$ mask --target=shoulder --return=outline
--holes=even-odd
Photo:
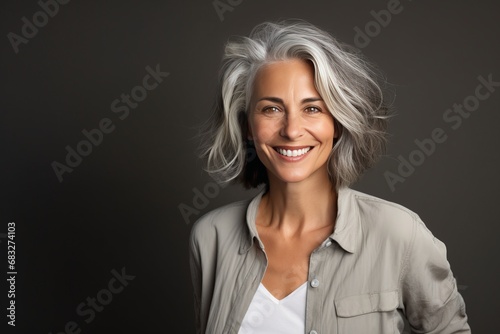
[[[192,242],[197,243],[201,240],[217,237],[234,232],[235,229],[241,229],[244,224],[246,217],[246,210],[251,200],[250,199],[234,202],[215,209],[205,214],[196,221],[193,225],[190,238]]]
[[[388,242],[394,244],[398,243],[412,249],[415,256],[420,256],[424,257],[438,254],[441,258],[446,258],[446,247],[444,243],[436,237],[416,213],[409,209],[401,205],[369,195],[357,191],[353,191],[360,209],[360,218],[363,229],[367,234],[376,235]]]
[[[402,205],[370,195],[355,190],[349,189],[352,202],[354,203],[358,211],[360,223],[364,232],[372,235],[378,235],[389,240],[391,239],[406,243],[411,243],[415,237],[415,233],[420,229],[427,230],[425,225],[420,218],[418,214]]]
[[[354,200],[360,209],[376,218],[380,218],[385,221],[391,218],[405,221],[409,220],[411,221],[420,219],[419,218],[418,214],[408,208],[396,203],[355,190],[349,189]]]

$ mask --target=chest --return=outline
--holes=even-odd
[[[400,326],[402,319],[397,309],[398,275],[404,252],[375,252],[371,249],[364,248],[358,253],[353,254],[345,251],[334,241],[328,241],[317,247],[312,249],[308,256],[297,249],[282,248],[264,245],[264,249],[259,248],[257,241],[249,251],[241,254],[234,262],[221,255],[219,259],[211,304],[218,307],[210,309],[208,327],[212,333],[237,333],[240,325],[249,308],[261,282],[265,285],[266,289],[284,291],[276,299],[280,300],[291,294],[306,281],[306,305],[308,314],[315,316],[306,319],[305,327],[308,331],[314,329],[321,333],[341,334],[346,333],[364,333],[366,328],[376,328],[371,333],[400,333],[394,329]],[[290,252],[292,267],[278,261],[274,255],[282,251]],[[298,254],[304,254],[306,266],[302,266],[296,261]],[[371,312],[373,302],[380,303],[380,312]],[[270,313],[265,309],[265,315]]]
[[[309,265],[311,254],[328,236],[330,231],[317,231],[302,237],[288,240],[280,237],[278,234],[261,229],[259,233],[263,243],[268,262],[266,271],[262,280],[262,283],[273,296],[279,300],[288,296],[304,283],[308,280]]]

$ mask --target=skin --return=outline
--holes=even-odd
[[[337,210],[336,203],[337,195],[328,176],[327,162],[336,134],[334,120],[314,85],[314,68],[311,63],[304,60],[294,59],[265,64],[257,73],[254,83],[248,119],[249,129],[249,139],[253,140],[258,157],[266,167],[270,184],[269,191],[264,194],[260,203],[256,220],[257,230],[265,248],[269,264],[261,283],[278,299],[283,299],[307,281],[310,254],[333,232]],[[291,149],[295,148],[313,147],[299,162],[284,158],[275,150],[279,147]]]

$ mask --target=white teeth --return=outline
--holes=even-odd
[[[309,147],[301,149],[297,150],[287,150],[279,148],[277,150],[279,153],[285,156],[291,157],[295,157],[300,156],[308,152],[311,148]]]

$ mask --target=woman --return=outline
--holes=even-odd
[[[368,168],[372,166],[385,147],[387,108],[374,71],[360,55],[334,39],[327,33],[303,21],[258,24],[249,37],[227,43],[221,72],[219,94],[208,129],[202,155],[207,159],[207,170],[224,182],[238,180],[248,187],[264,186],[261,192],[251,200],[234,203],[210,212],[197,221],[191,232],[190,251],[198,333],[308,333],[312,334],[333,333],[403,333],[405,320],[416,333],[469,333],[465,306],[448,263],[444,244],[435,238],[416,214],[401,206],[347,188]]]

